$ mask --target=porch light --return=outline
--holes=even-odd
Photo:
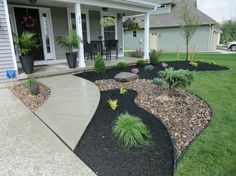
[[[32,4],[34,4],[38,1],[36,0],[29,0],[29,2]]]
[[[107,7],[103,7],[102,10],[103,11],[105,12],[109,10],[108,9]]]

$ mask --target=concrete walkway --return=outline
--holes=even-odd
[[[100,92],[97,87],[92,83],[84,79],[71,75],[64,75],[60,76],[39,79],[40,82],[48,86],[51,90],[51,94],[49,98],[35,113],[38,117],[48,125],[50,129],[56,133],[66,144],[70,149],[74,150],[92,118],[96,110],[99,103],[100,97]]]
[[[0,89],[0,95],[1,99],[0,104],[0,176],[28,176],[32,175],[37,176],[41,175],[50,176],[95,176],[95,174],[71,151],[31,112],[7,89]],[[70,78],[68,80],[60,83],[66,87],[74,86],[69,82]],[[67,97],[73,92],[64,92],[65,97]],[[84,93],[79,87],[77,92]],[[55,113],[63,111],[62,109],[58,109]],[[51,82],[51,85],[56,85],[56,82]],[[64,89],[57,91],[63,92]],[[55,106],[52,105],[52,111]],[[53,95],[56,94],[53,90]]]

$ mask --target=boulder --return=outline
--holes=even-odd
[[[139,77],[137,74],[128,72],[122,72],[118,74],[116,74],[114,79],[117,81],[122,82],[128,82],[138,79]]]

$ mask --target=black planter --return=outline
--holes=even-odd
[[[26,74],[31,74],[33,73],[34,65],[34,60],[33,56],[20,56],[20,60],[23,70]]]
[[[66,53],[66,57],[69,68],[76,68],[77,64],[77,52],[73,52],[71,53]]]

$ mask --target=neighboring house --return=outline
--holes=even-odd
[[[221,31],[217,22],[202,12],[197,8],[197,0],[156,0],[160,5],[161,3],[164,8],[168,9],[168,13],[159,13],[150,16],[150,49],[160,49],[166,51],[176,51],[178,46],[179,51],[185,51],[186,47],[184,39],[180,32],[180,25],[184,23],[181,18],[182,12],[182,8],[186,3],[189,7],[192,15],[199,17],[200,25],[195,35],[192,39],[190,43],[190,49],[195,48],[195,51],[200,52],[214,52],[219,41],[221,33]],[[140,23],[141,27],[141,30],[135,31],[125,31],[124,44],[125,42],[125,50],[135,50],[143,47],[143,37],[144,17],[139,15],[130,18]]]
[[[123,38],[122,17],[125,15],[129,15],[146,14],[146,20],[149,25],[150,11],[153,11],[157,6],[156,0],[0,0],[0,83],[7,81],[6,70],[13,69],[18,70],[17,63],[19,61],[19,57],[13,46],[12,33],[20,36],[27,27],[27,30],[36,33],[40,43],[40,47],[33,53],[36,61],[35,65],[43,65],[47,64],[65,62],[65,56],[64,51],[60,49],[55,41],[56,36],[63,36],[67,35],[70,28],[75,28],[78,34],[86,41],[99,40],[99,36],[103,36],[103,40],[112,39],[117,39],[119,47],[119,55],[123,56]],[[109,16],[115,18],[116,23],[114,27],[107,29],[100,25],[100,19],[104,16]],[[83,44],[82,42],[78,50],[79,50],[79,67],[85,67],[84,50]],[[34,18],[36,24],[32,27],[28,27],[23,24],[22,21],[25,16]],[[146,37],[145,55],[148,60],[149,45],[149,38]],[[147,24],[146,28],[146,32],[149,33],[149,27]]]

